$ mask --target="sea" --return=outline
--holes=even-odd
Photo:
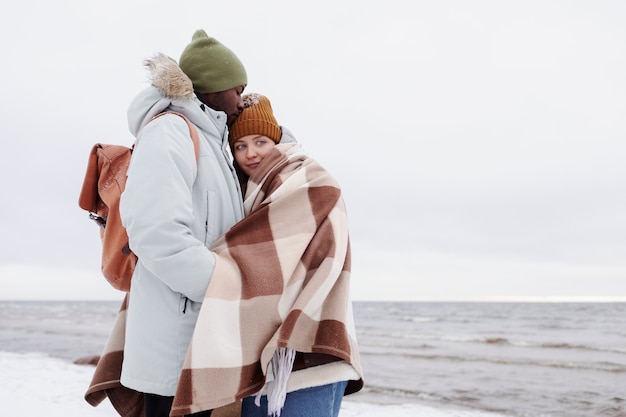
[[[365,377],[365,387],[361,392],[345,397],[346,410],[340,416],[380,416],[565,417],[626,417],[626,302],[372,302],[356,301],[354,305],[356,327]],[[5,404],[12,390],[37,391],[33,375],[52,373],[47,376],[62,385],[64,370],[70,369],[76,359],[100,354],[121,303],[113,301],[0,301],[0,379],[0,396]],[[82,365],[84,384],[86,390],[91,370]],[[79,395],[72,395],[72,401],[83,401]],[[28,374],[19,370],[30,368]]]

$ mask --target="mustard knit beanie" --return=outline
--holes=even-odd
[[[195,91],[202,93],[212,93],[224,91],[247,84],[247,75],[244,66],[233,52],[214,38],[208,37],[205,31],[200,29],[193,34],[192,40],[183,51],[179,61],[179,65],[183,72],[191,79]]]
[[[268,98],[263,95],[252,93],[242,96],[244,103],[244,108],[231,127],[229,131],[229,142],[231,145],[237,140],[242,137],[253,134],[258,134],[266,136],[276,143],[281,141],[282,131],[273,114],[271,104]]]

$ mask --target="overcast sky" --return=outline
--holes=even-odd
[[[129,101],[148,84],[142,60],[160,51],[177,59],[196,29],[203,29],[233,50],[248,68],[248,91],[268,95],[280,124],[287,126],[310,153],[335,175],[343,188],[348,209],[353,249],[353,295],[356,300],[443,300],[534,297],[626,297],[626,1],[576,0],[318,1],[313,2],[275,1],[56,1],[34,0],[16,3],[0,15],[0,49],[3,55],[0,133],[3,145],[0,168],[3,195],[0,211],[0,299],[121,299],[99,274],[100,245],[97,228],[76,205],[90,148],[95,142],[132,144],[125,117]]]

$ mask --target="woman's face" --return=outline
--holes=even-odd
[[[252,172],[256,169],[259,164],[265,157],[276,146],[275,142],[266,136],[256,134],[254,135],[248,135],[238,139],[234,142],[233,147],[234,158],[241,169],[246,175],[250,176]]]

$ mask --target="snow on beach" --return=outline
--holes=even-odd
[[[84,400],[83,396],[93,374],[93,366],[77,365],[61,359],[54,358],[38,353],[20,353],[0,352],[0,366],[2,377],[0,381],[0,401],[3,405],[3,415],[19,415],[26,416],[45,415],[49,417],[116,417],[117,414],[109,402],[105,401],[97,407],[93,407]],[[372,417],[376,416],[397,417],[413,417],[418,415],[422,417],[498,417],[498,415],[481,412],[474,412],[436,409],[415,404],[397,405],[380,405],[352,402],[347,397],[342,406],[340,417]]]

